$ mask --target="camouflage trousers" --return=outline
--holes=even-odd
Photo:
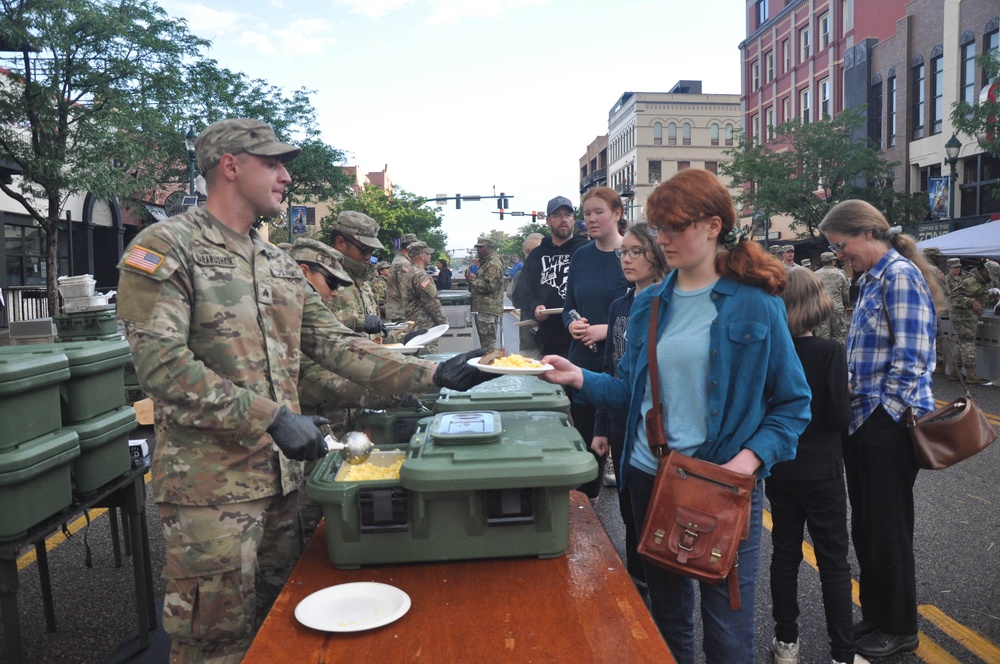
[[[956,351],[954,360],[957,367],[963,367],[967,370],[975,370],[976,364],[976,352],[975,341],[978,323],[978,319],[963,320],[963,319],[956,320],[952,318],[952,327],[958,339],[956,346]]]
[[[256,632],[279,593],[300,552],[297,512],[297,492],[289,495],[215,506],[159,505],[165,541],[165,564],[163,574],[167,582],[163,612],[163,627],[172,639],[170,663],[239,663],[249,648]]]
[[[847,330],[847,325],[844,316],[844,309],[839,310],[835,309],[829,318],[818,326],[814,331],[814,335],[818,337],[835,341],[842,344],[846,344]]]
[[[492,350],[497,348],[497,329],[499,320],[499,316],[477,313],[475,317],[476,321],[476,325],[480,341],[480,346],[487,350]]]

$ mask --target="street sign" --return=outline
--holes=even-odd
[[[508,213],[512,216],[524,216],[526,212],[520,211],[512,211]]]

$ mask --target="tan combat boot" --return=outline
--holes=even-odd
[[[968,384],[976,384],[980,385],[985,384],[991,384],[990,380],[986,378],[978,376],[974,368],[969,368],[971,369],[967,369],[965,381]]]

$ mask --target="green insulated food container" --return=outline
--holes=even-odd
[[[342,482],[335,479],[343,461],[339,454],[330,454],[320,461],[307,482],[307,493],[323,506],[326,525],[328,556],[336,567],[348,569],[370,564],[523,556],[554,557],[561,555],[568,545],[569,491],[596,476],[598,464],[564,414],[549,412],[485,412],[473,413],[446,413],[421,420],[409,444],[401,449],[405,456],[399,479]],[[455,437],[460,428],[466,430],[465,443]]]
[[[119,338],[117,326],[116,311],[112,310],[61,314],[54,316],[54,320],[60,341],[79,340],[93,337],[110,338],[115,336]]]
[[[72,464],[72,476],[75,494],[82,495],[90,493],[127,472],[131,465],[128,440],[130,432],[137,428],[134,408],[130,406],[123,406],[117,409],[82,422],[66,425],[70,429],[76,431],[79,437],[80,455]]]
[[[0,451],[0,516],[0,540],[16,538],[24,534],[27,530],[70,505],[72,500],[70,463],[80,454],[77,433],[71,430],[61,429]]]
[[[440,395],[436,391],[425,394],[415,395],[420,403],[419,407],[415,404],[404,407],[383,409],[366,409],[361,412],[357,421],[357,429],[364,432],[375,445],[407,445],[415,430],[418,421],[433,414],[431,408]]]
[[[471,292],[466,290],[443,290],[438,292],[438,297],[443,306],[458,306],[467,305],[471,306]]]
[[[54,351],[50,344],[12,347],[0,347],[0,451],[59,429],[61,425],[59,400],[60,384],[69,378],[68,360],[64,353]]]
[[[124,366],[132,360],[128,343],[121,339],[114,341],[88,341],[58,344],[68,358],[71,377],[61,389],[63,424],[83,422],[125,405],[124,376]]]
[[[434,413],[475,410],[516,411],[554,411],[568,414],[570,410],[570,401],[562,387],[548,383],[535,376],[529,375],[505,375],[476,386],[470,390],[462,392],[443,388],[439,397],[433,404]]]

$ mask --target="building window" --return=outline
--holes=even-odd
[[[705,170],[706,170],[714,174],[718,174],[718,162],[712,161],[710,162],[705,162]]]
[[[756,0],[754,8],[756,23],[756,28],[760,28],[769,18],[769,0]]]
[[[720,127],[718,123],[712,123],[710,126],[710,137],[712,146],[718,146],[720,138]]]
[[[751,119],[751,137],[754,143],[760,143],[760,114],[754,114]]]
[[[782,117],[781,122],[787,122],[792,120],[791,109],[791,104],[790,95],[782,100]]]
[[[653,125],[653,145],[662,145],[662,123],[656,121]]]
[[[751,65],[751,91],[757,91],[760,87],[760,66],[758,61],[754,61]]]
[[[830,41],[830,36],[831,22],[829,12],[826,12],[819,17],[818,24],[819,37],[818,50],[826,49],[829,45]]]
[[[912,110],[913,124],[912,139],[918,139],[924,137],[924,132],[926,117],[925,74],[925,67],[922,61],[921,63],[913,67],[911,72],[912,90]]]
[[[670,122],[667,127],[668,135],[668,145],[677,145],[677,127],[674,122]]]
[[[874,134],[873,139],[876,149],[882,150],[883,130],[883,85],[880,79],[874,86]]]
[[[965,102],[971,105],[975,103],[975,41],[971,41],[960,46],[961,56],[961,85],[960,100]]]
[[[678,161],[677,164],[677,170],[680,171],[690,168],[690,161]]]
[[[939,56],[931,59],[931,70],[932,74],[931,83],[931,119],[930,117],[931,134],[941,133],[942,129],[942,118],[944,110],[943,103],[943,89],[944,85],[943,74],[943,57]]]
[[[782,53],[782,73],[786,73],[790,71],[791,66],[790,57],[790,48],[789,41],[786,37],[781,43]]]
[[[810,104],[810,91],[808,87],[800,91],[800,111],[799,116],[803,123],[807,123],[810,122],[811,109]]]
[[[44,236],[40,228],[29,226],[18,226],[7,222],[4,226],[4,246],[7,286],[32,286],[44,288],[46,284],[47,266],[45,252]],[[64,274],[68,273],[68,241],[64,226],[59,234],[58,249],[58,269]]]
[[[662,181],[662,170],[661,161],[649,161],[649,167],[648,182],[651,184],[657,184]]]
[[[831,86],[829,78],[825,78],[819,82],[818,86],[819,98],[819,119],[823,119],[831,116]]]
[[[887,143],[888,147],[892,147],[896,145],[897,125],[897,81],[895,76],[890,76],[887,81],[887,106],[886,115],[887,119],[886,132]]]
[[[988,32],[984,35],[984,47],[983,52],[985,55],[1000,49],[1000,31],[995,26],[992,31]],[[982,77],[982,85],[983,87],[987,86],[990,82],[987,77],[985,70],[985,68]]]
[[[802,63],[807,62],[811,54],[810,30],[809,26],[804,28],[800,29],[799,33],[800,53],[800,58],[799,62]]]
[[[765,112],[766,124],[766,140],[769,141],[773,140],[774,136],[775,118],[775,110],[773,106],[767,108]]]
[[[774,80],[774,53],[773,50],[767,52],[765,56],[765,83],[768,83]]]
[[[682,144],[687,146],[691,145],[691,134],[692,128],[689,123],[685,122],[682,126]]]

